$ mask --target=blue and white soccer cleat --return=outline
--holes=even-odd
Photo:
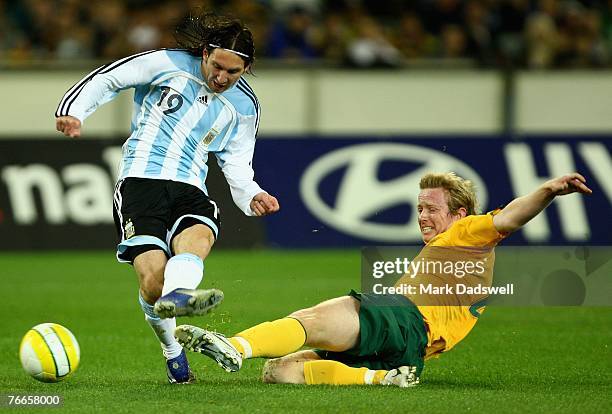
[[[241,368],[242,362],[242,356],[224,335],[217,333],[205,330],[201,328],[189,325],[180,325],[175,330],[174,336],[183,347],[194,352],[198,352],[207,356],[216,361],[219,366],[228,372],[236,372]]]
[[[170,318],[178,316],[193,316],[206,314],[216,307],[222,302],[224,297],[223,292],[217,289],[176,289],[171,292],[159,298],[154,305],[154,312],[161,318]]]
[[[397,386],[403,388],[415,386],[419,384],[419,377],[416,376],[416,372],[417,368],[413,366],[404,366],[388,371],[381,383],[381,385],[388,385]]]
[[[191,383],[195,381],[195,377],[191,370],[184,350],[182,350],[179,356],[166,361],[167,366],[166,368],[168,380],[170,384],[187,384]]]

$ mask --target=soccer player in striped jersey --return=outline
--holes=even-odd
[[[244,359],[259,357],[271,358],[264,367],[264,382],[281,383],[348,385],[355,384],[386,385],[405,387],[417,385],[425,360],[449,351],[468,335],[484,308],[483,298],[470,295],[431,295],[358,293],[351,291],[348,295],[323,302],[313,307],[297,311],[284,318],[251,327],[230,338],[188,324],[177,327],[175,335],[184,347],[212,358],[227,371],[239,371]],[[471,183],[451,173],[425,174],[421,179],[418,206],[419,223],[425,247],[413,261],[418,263],[433,259],[447,263],[464,263],[479,259],[483,269],[462,267],[460,274],[437,270],[421,270],[414,279],[405,275],[395,286],[400,286],[406,278],[414,280],[411,285],[451,285],[459,280],[465,285],[490,286],[492,282],[495,246],[509,234],[519,229],[549,205],[555,197],[573,193],[590,194],[585,178],[576,172],[547,181],[532,193],[515,199],[505,207],[486,214],[478,214],[476,194]],[[305,345],[316,349],[299,351]]]
[[[203,277],[204,261],[218,236],[221,220],[218,205],[209,197],[206,183],[208,154],[214,154],[229,185],[234,202],[248,216],[264,216],[280,210],[277,199],[262,189],[254,180],[254,172],[251,165],[260,117],[260,106],[255,94],[242,75],[250,71],[255,51],[252,34],[241,22],[207,13],[191,15],[176,28],[178,48],[148,51],[124,58],[96,69],[68,90],[59,104],[55,115],[57,130],[70,137],[80,137],[83,121],[101,105],[111,100],[123,89],[135,89],[131,134],[123,146],[123,157],[114,197],[114,218],[120,240],[117,249],[117,260],[132,264],[139,278],[139,301],[148,322],[159,339],[166,359],[168,379],[172,383],[189,383],[194,379],[185,354],[173,335],[177,316],[204,314],[219,304],[223,298],[222,292],[215,289],[197,289]]]

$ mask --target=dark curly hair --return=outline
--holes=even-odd
[[[251,65],[254,61],[255,48],[252,33],[240,20],[214,14],[215,13],[199,10],[194,10],[180,23],[176,27],[174,35],[179,48],[185,49],[191,54],[195,56],[202,56],[204,49],[210,54],[217,47],[232,50],[240,53],[239,55],[245,63],[245,67]]]

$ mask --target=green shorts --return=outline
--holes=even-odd
[[[320,350],[314,350],[323,359],[334,360],[353,367],[365,367],[376,370],[382,369],[388,370],[408,365],[417,367],[417,375],[420,376],[424,363],[425,350],[428,341],[426,328],[421,314],[416,306],[403,295],[360,294],[351,289],[350,295],[361,302],[359,314],[360,328],[360,337],[359,344],[352,349],[342,352],[335,352]]]

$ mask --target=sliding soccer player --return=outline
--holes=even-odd
[[[485,306],[482,297],[466,295],[454,301],[455,295],[414,295],[359,293],[352,291],[348,295],[323,302],[313,307],[297,311],[284,318],[260,324],[227,338],[220,334],[189,325],[178,326],[174,334],[184,347],[212,358],[227,371],[238,371],[244,359],[259,357],[270,358],[264,366],[263,381],[274,383],[323,384],[349,385],[354,384],[374,384],[406,387],[418,384],[425,360],[450,350],[466,337],[476,323]],[[504,208],[482,215],[477,214],[477,198],[471,183],[451,173],[426,174],[421,180],[418,201],[419,224],[425,247],[413,261],[417,263],[433,263],[432,259],[455,259],[454,274],[449,275],[442,271],[422,271],[417,275],[407,275],[398,281],[396,288],[405,283],[432,284],[439,287],[458,277],[465,286],[491,286],[494,262],[494,247],[509,234],[519,229],[548,206],[555,197],[575,193],[590,194],[585,178],[577,172],[550,180],[530,194],[515,199]],[[299,351],[304,345],[315,349]],[[469,270],[465,265],[466,261],[473,261]]]

